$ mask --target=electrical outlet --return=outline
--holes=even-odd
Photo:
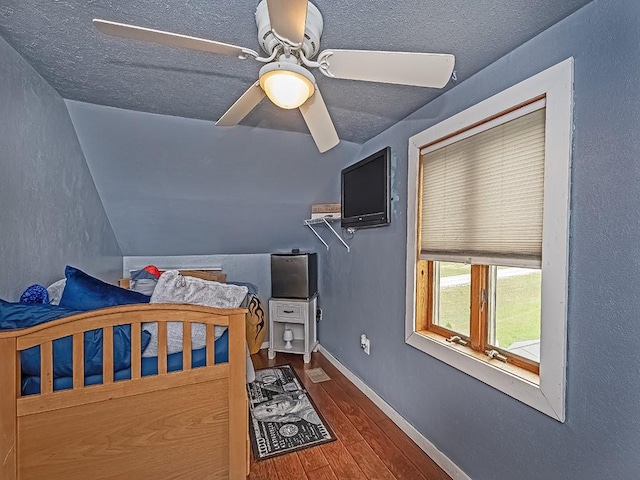
[[[322,320],[323,312],[321,308],[318,308],[316,314],[316,321],[320,321]]]
[[[360,345],[361,347],[367,355],[370,355],[370,341],[367,337],[366,334],[361,334],[360,341]]]

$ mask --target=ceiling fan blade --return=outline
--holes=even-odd
[[[94,19],[93,23],[97,29],[106,34],[119,37],[150,42],[174,47],[178,47],[226,55],[236,56],[243,59],[249,56],[258,57],[258,53],[250,49],[220,42],[173,33],[142,27],[98,19]]]
[[[442,54],[407,52],[370,51],[357,50],[325,50],[318,57],[321,72],[330,77],[425,87],[442,88],[450,81],[455,62],[455,56],[448,54]],[[323,62],[326,62],[326,67],[322,66]]]
[[[276,37],[294,47],[298,47],[302,45],[306,23],[308,0],[267,0],[267,4],[271,29]]]
[[[232,126],[236,125],[254,108],[255,108],[266,95],[262,88],[260,86],[257,80],[225,113],[216,123],[216,126]]]
[[[304,104],[299,107],[302,114],[312,136],[320,152],[323,153],[337,145],[339,143],[339,139],[325,103],[319,90],[316,85],[315,92]]]

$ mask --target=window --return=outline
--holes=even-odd
[[[419,218],[420,236],[419,257],[433,273],[418,278],[417,290],[428,292],[426,308],[416,312],[423,331],[434,332],[475,351],[535,373],[539,374],[540,286],[536,279],[540,277],[545,145],[545,99],[541,98],[499,117],[423,148],[421,152],[419,190],[421,197]]]
[[[436,357],[559,420],[564,421],[564,385],[566,353],[566,318],[569,182],[573,62],[569,59],[412,137],[409,144],[408,237],[407,242],[407,306],[406,335],[407,343]]]

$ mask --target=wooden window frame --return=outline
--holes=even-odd
[[[405,343],[496,389],[560,422],[565,422],[567,342],[567,319],[569,251],[570,180],[572,147],[573,103],[573,58],[569,58],[551,67],[413,135],[408,142],[407,226],[405,336]],[[422,148],[448,135],[481,123],[487,119],[541,96],[546,97],[546,111],[542,257],[541,352],[539,374],[491,359],[483,353],[451,342],[427,329],[428,308],[420,308],[429,304],[429,290],[424,280],[429,278],[428,260],[420,257],[418,222],[420,207],[419,198],[420,160]]]
[[[488,340],[489,326],[490,321],[487,295],[489,295],[489,265],[483,265],[477,264],[471,265],[470,314],[470,335],[468,336],[442,326],[435,323],[434,301],[437,294],[435,280],[435,260],[419,260],[418,265],[416,306],[416,331],[438,335],[446,339],[458,336],[467,341],[466,347],[480,354],[486,354],[490,350],[495,350],[505,357],[508,363],[539,376],[539,363],[490,344]]]

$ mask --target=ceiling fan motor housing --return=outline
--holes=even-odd
[[[306,58],[310,59],[314,57],[318,54],[320,46],[320,40],[323,29],[323,19],[321,14],[317,7],[308,1],[307,16],[303,44],[301,49]],[[262,49],[270,56],[276,47],[282,44],[272,33],[266,0],[262,0],[257,6],[255,15],[258,32],[258,40]]]

